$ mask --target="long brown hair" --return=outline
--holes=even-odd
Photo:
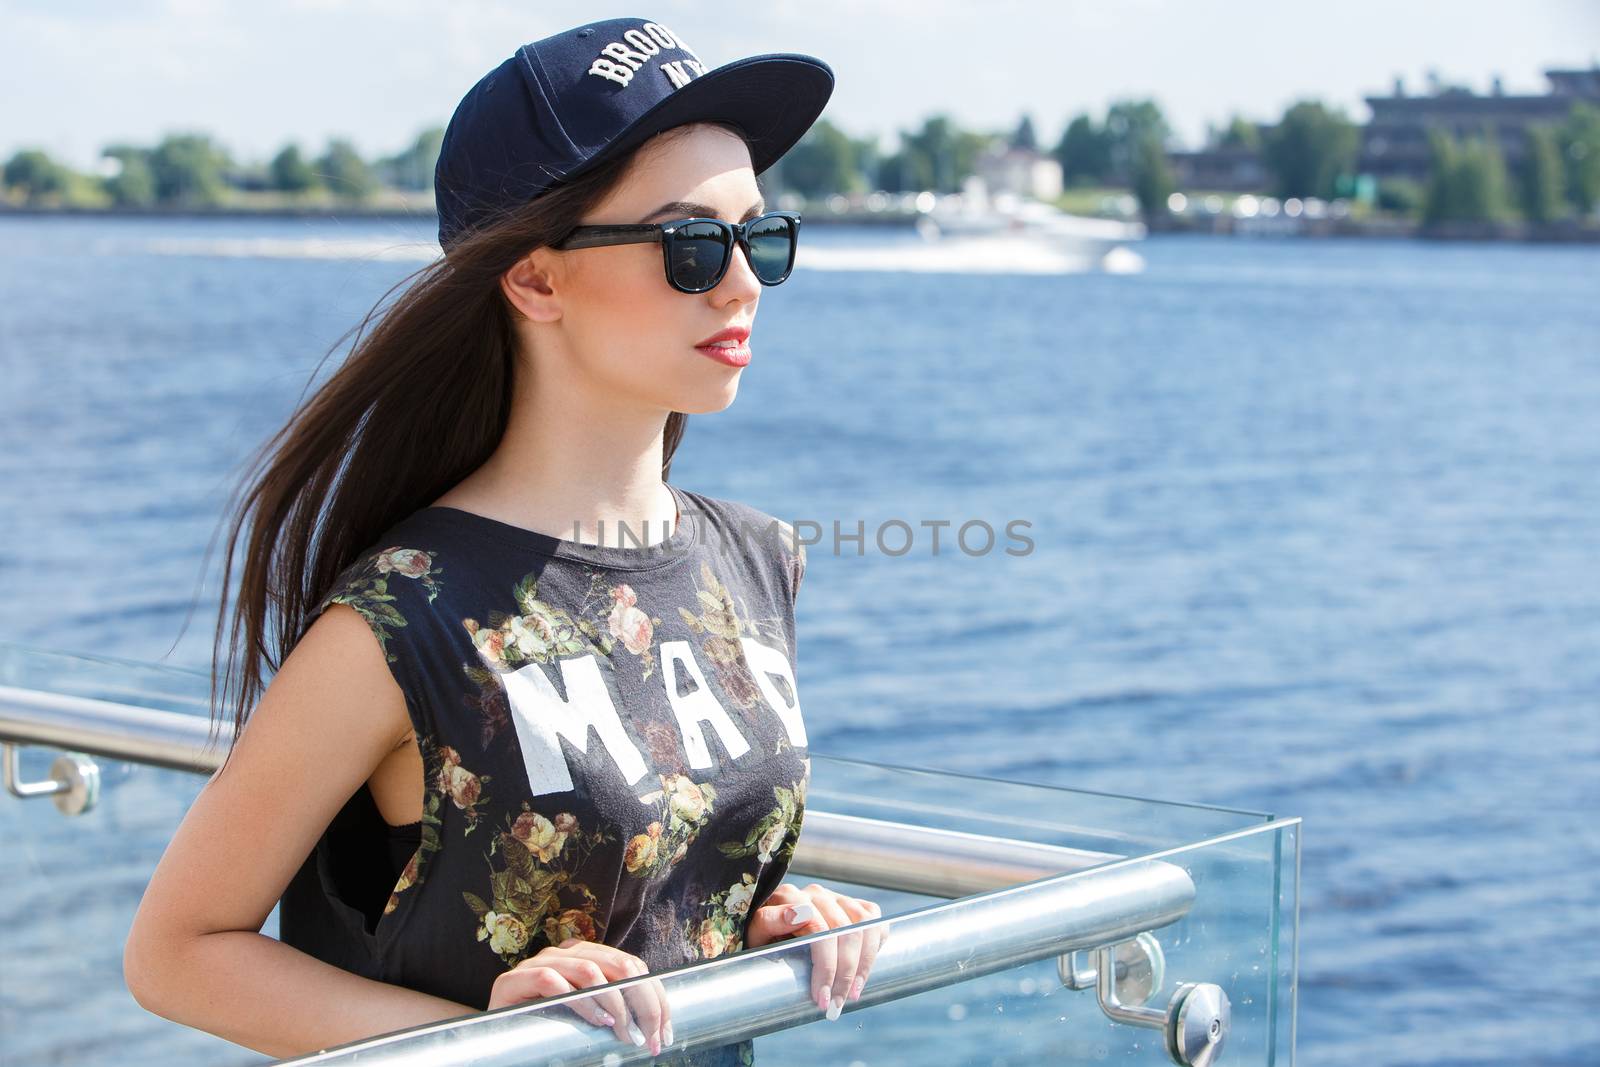
[[[515,314],[500,287],[500,277],[531,250],[558,242],[623,179],[638,151],[618,157],[539,196],[454,244],[445,256],[405,277],[329,349],[329,356],[354,332],[357,338],[348,358],[253,456],[223,516],[227,536],[210,690],[213,741],[226,707],[234,708],[234,740],[266,687],[264,667],[275,672],[309,625],[307,616],[343,570],[394,523],[430,503],[488,460],[508,427],[516,353]],[[684,413],[670,412],[664,430],[662,477],[666,478],[687,422]],[[241,532],[245,532],[238,595],[229,618],[228,589]],[[712,121],[731,132],[743,137],[738,127]]]

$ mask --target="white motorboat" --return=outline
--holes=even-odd
[[[1042,258],[1060,261],[1065,269],[1125,272],[1141,270],[1144,258],[1127,246],[1144,238],[1148,231],[1143,223],[1074,215],[1045,202],[1010,192],[989,193],[986,182],[976,174],[964,180],[962,193],[935,196],[932,208],[919,216],[914,224],[923,238],[946,254],[967,257],[1012,256],[1034,261]]]

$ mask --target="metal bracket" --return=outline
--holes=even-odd
[[[1079,969],[1076,950],[1058,957],[1058,971],[1065,986],[1071,989],[1095,988],[1101,1010],[1114,1021],[1163,1031],[1165,1047],[1171,1060],[1182,1067],[1211,1067],[1221,1052],[1231,1021],[1230,1003],[1224,991],[1214,983],[1180,983],[1164,1009],[1145,1007],[1160,991],[1164,983],[1165,961],[1159,942],[1151,932],[1142,932],[1135,938],[1093,948],[1095,967]]]
[[[92,809],[100,797],[100,768],[90,756],[80,753],[68,753],[58,756],[51,766],[49,778],[43,781],[25,782],[21,780],[19,753],[24,746],[11,742],[0,743],[5,787],[11,795],[25,799],[47,796],[52,797],[58,810],[64,815],[81,815]]]

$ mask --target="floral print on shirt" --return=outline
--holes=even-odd
[[[468,824],[463,834],[470,834],[477,826],[482,816],[481,806],[486,806],[492,801],[483,791],[484,785],[493,779],[491,775],[474,773],[462,766],[460,757],[455,749],[449,746],[441,746],[440,751],[440,766],[435,776],[435,788],[449,797],[466,818]]]
[[[564,812],[550,819],[524,805],[515,819],[505,816],[505,828],[495,835],[489,852],[491,899],[488,903],[474,893],[463,891],[462,897],[479,919],[477,941],[486,941],[509,968],[525,957],[530,943],[540,935],[552,946],[572,937],[593,941],[603,940],[603,925],[596,917],[601,904],[594,891],[572,878],[595,848],[618,842],[616,836],[603,830],[584,831],[573,814]],[[496,867],[493,857],[501,856],[501,866]]]
[[[644,877],[660,874],[680,861],[711,816],[716,794],[715,787],[709,782],[696,783],[684,774],[658,775],[663,787],[641,798],[644,803],[655,803],[661,805],[661,818],[651,822],[645,832],[634,836],[627,845],[624,864],[628,874]]]
[[[742,857],[755,855],[763,866],[779,858],[786,866],[791,860],[802,820],[805,794],[808,778],[804,775],[787,786],[773,786],[775,805],[741,840],[725,841],[719,844],[719,850],[728,857]],[[806,768],[809,773],[809,756],[806,761]]]
[[[394,605],[397,598],[389,590],[390,576],[395,575],[420,582],[428,591],[427,599],[430,604],[440,591],[437,579],[444,568],[435,566],[431,554],[420,550],[394,546],[373,554],[362,571],[345,582],[342,587],[325,598],[323,603],[343,603],[357,611],[368,623],[384,652],[388,662],[396,662],[396,657],[388,648],[392,628],[404,627],[407,623],[403,615]]]
[[[691,919],[686,923],[683,933],[685,942],[690,946],[693,958],[710,959],[742,949],[747,915],[751,906],[756,886],[756,878],[749,873],[743,873],[739,881],[711,897],[702,906],[711,913],[698,921]]]
[[[425,780],[427,784],[419,830],[419,845],[400,873],[383,910],[384,916],[392,913],[399,905],[400,895],[420,881],[420,876],[426,869],[429,855],[441,848],[442,822],[440,812],[444,794],[438,787],[440,780],[440,756],[434,749],[428,737],[418,734],[417,742],[425,762]]]
[[[760,637],[764,625],[768,633],[778,635],[781,641],[781,623],[776,617],[762,620],[760,624],[750,619],[748,611],[741,616],[727,587],[718,578],[708,563],[702,562],[696,593],[698,613],[682,606],[678,608],[679,616],[692,632],[702,637],[701,646],[712,663],[714,671],[725,695],[747,717],[761,705],[760,690],[746,660],[739,638],[746,635]]]

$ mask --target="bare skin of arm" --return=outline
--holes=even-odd
[[[334,604],[317,619],[285,660],[248,719],[226,767],[209,780],[177,829],[142,898],[124,950],[124,981],[139,1004],[155,1014],[280,1059],[424,1024],[477,1013],[477,1008],[353,974],[259,933],[285,888],[336,813],[366,780],[384,817],[397,824],[421,818],[422,770],[401,691],[388,670],[382,650],[364,621],[349,606]]]

